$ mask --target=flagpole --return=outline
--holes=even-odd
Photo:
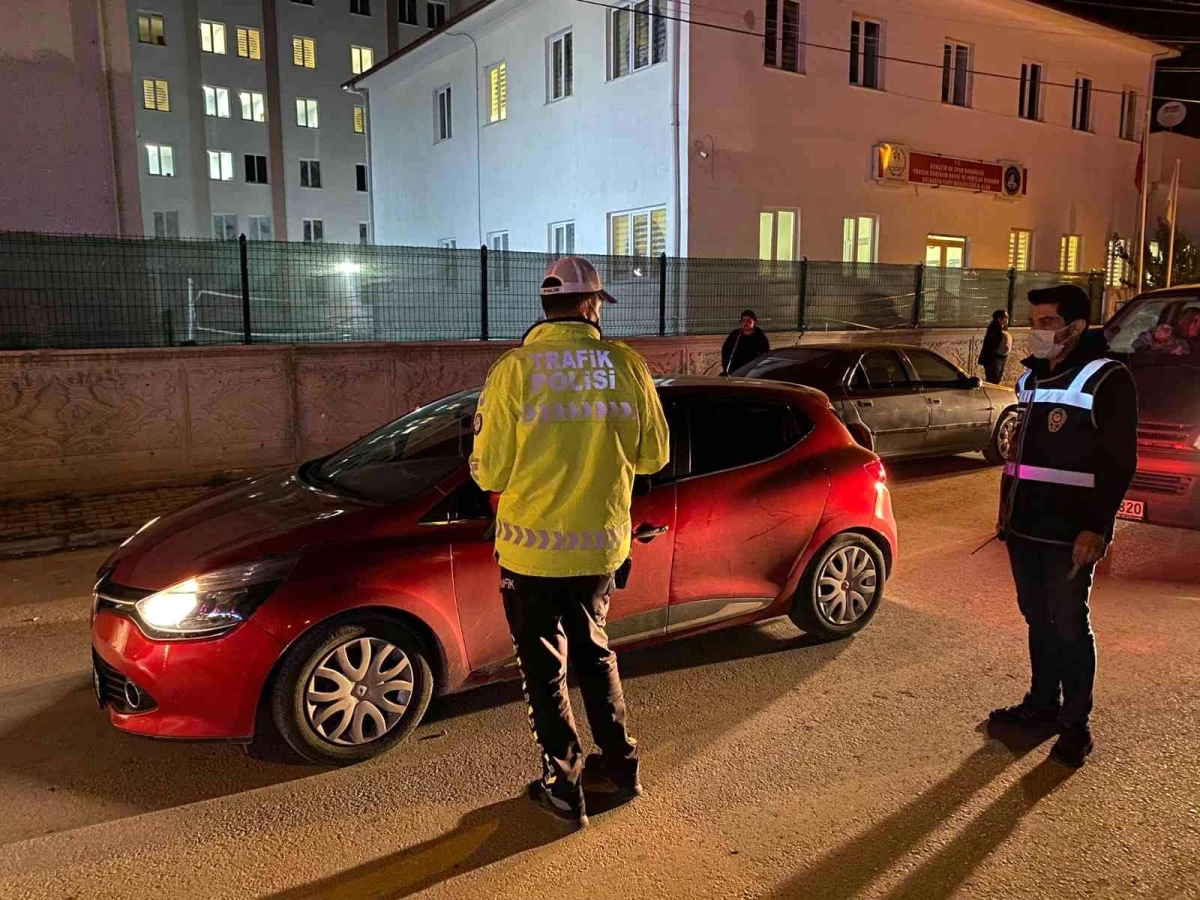
[[[1176,229],[1178,197],[1180,174],[1180,159],[1177,158],[1175,162],[1171,191],[1168,201],[1169,216],[1171,225],[1168,254],[1166,260],[1166,287],[1170,288],[1172,283]]]
[[[1147,233],[1149,165],[1149,139],[1152,122],[1153,90],[1147,96],[1146,111],[1141,150],[1141,159],[1142,163],[1140,184],[1141,204],[1138,234],[1137,279],[1135,294],[1140,294],[1144,290],[1145,278],[1145,260]],[[1154,77],[1157,61],[1154,62],[1151,72],[1151,85],[1154,85]]]

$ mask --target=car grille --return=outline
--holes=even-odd
[[[156,701],[147,693],[138,687],[113,667],[109,665],[93,652],[93,660],[95,675],[98,680],[98,692],[104,703],[121,713],[148,712],[156,707]],[[135,706],[130,703],[129,698],[131,683],[136,692],[139,703]]]
[[[1185,494],[1190,490],[1193,479],[1187,476],[1152,473],[1139,472],[1134,475],[1131,485],[1131,490],[1158,494],[1175,496]]]
[[[1181,423],[1160,423],[1143,421],[1138,424],[1137,437],[1139,446],[1155,449],[1172,450],[1194,450],[1194,436],[1195,426]]]

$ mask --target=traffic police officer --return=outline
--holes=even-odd
[[[500,566],[500,591],[522,672],[531,725],[543,753],[543,774],[528,787],[529,799],[560,818],[583,825],[587,822],[581,779],[584,764],[566,686],[568,651],[578,677],[592,733],[602,753],[587,757],[588,775],[627,800],[641,792],[636,742],[628,735],[623,692],[604,626],[615,575],[629,557],[631,542],[630,508],[634,477],[659,471],[669,459],[668,426],[645,360],[626,345],[603,339],[599,324],[602,304],[614,302],[591,263],[580,257],[563,257],[548,267],[540,291],[546,319],[527,331],[520,347],[503,355],[490,371],[479,403],[470,469],[481,489],[500,494],[496,523],[496,553]]]
[[[1020,424],[1002,481],[999,529],[1007,544],[1020,609],[1027,623],[1032,674],[1030,691],[1019,705],[992,711],[992,722],[1031,728],[1057,727],[1060,733],[1051,757],[1071,767],[1080,767],[1094,747],[1089,725],[1097,656],[1087,608],[1095,567],[1111,543],[1115,517],[1136,468],[1137,398],[1132,375],[1121,363],[1104,357],[1107,349],[1101,333],[1088,331],[1091,300],[1077,285],[1061,285],[1028,293],[1032,316],[1031,352],[1018,383]]]

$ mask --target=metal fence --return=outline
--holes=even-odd
[[[375,342],[517,339],[541,314],[537,290],[552,254],[409,247],[170,239],[138,239],[0,232],[0,349],[149,347],[197,344]],[[619,304],[605,313],[605,333],[614,337],[727,334],[744,308],[754,308],[764,329],[772,331],[984,326],[995,309],[1007,308],[1017,324],[1028,320],[1028,290],[1069,280],[1089,291],[1097,318],[1102,308],[1103,273],[1066,274],[813,261],[775,262],[733,259],[591,256]]]

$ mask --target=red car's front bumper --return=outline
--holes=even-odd
[[[255,715],[263,684],[285,646],[250,620],[223,637],[189,641],[164,641],[148,639],[131,619],[109,609],[99,609],[92,623],[92,649],[102,663],[99,676],[102,689],[107,686],[109,697],[121,695],[110,682],[121,678],[132,682],[153,707],[143,711],[129,711],[127,703],[108,702],[107,709],[113,726],[128,732],[158,738],[247,740],[253,736]],[[104,667],[114,670],[105,675]]]

